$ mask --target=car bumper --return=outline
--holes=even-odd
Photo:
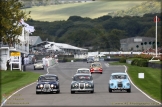
[[[55,92],[59,91],[59,89],[36,89],[36,92]]]
[[[92,71],[89,72],[94,73],[96,72],[99,73],[102,73],[102,71],[96,70]]]
[[[77,92],[81,91],[79,92],[86,91],[93,91],[95,89],[71,89],[71,91],[79,91]]]
[[[113,87],[115,88],[111,88],[109,89],[116,90],[122,90],[131,89],[129,88],[125,87],[127,88],[119,87]]]

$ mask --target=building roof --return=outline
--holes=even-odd
[[[62,43],[58,43],[46,41],[42,41],[41,43],[36,44],[36,46],[40,46],[44,45],[53,44],[55,47],[56,49],[56,47],[62,49],[67,49],[80,50],[89,50],[87,49],[86,49],[74,46],[68,44]],[[48,46],[47,45],[47,47],[48,47]],[[52,49],[52,48],[51,47],[51,49]]]
[[[89,50],[87,49],[81,48],[67,44],[63,43],[55,43],[55,45],[62,49],[69,49],[82,50]]]
[[[30,44],[31,44],[33,45],[38,44],[37,41],[39,38],[41,42],[42,41],[40,37],[41,36],[29,36],[29,40]]]
[[[120,43],[126,44],[127,43],[140,42],[147,42],[155,40],[155,38],[151,37],[141,37],[135,36],[137,37],[133,37],[122,39],[120,39]]]

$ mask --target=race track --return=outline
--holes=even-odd
[[[58,75],[60,82],[60,94],[42,94],[36,95],[35,91],[36,83],[25,88],[14,95],[8,100],[7,101],[4,106],[55,106],[104,106],[113,106],[111,105],[119,106],[133,106],[138,105],[143,106],[158,105],[158,103],[154,102],[154,101],[148,98],[142,93],[138,90],[132,85],[131,86],[131,93],[123,92],[108,93],[108,83],[110,76],[111,73],[116,72],[125,72],[125,67],[123,66],[118,65],[116,66],[112,65],[108,65],[107,62],[102,62],[103,70],[103,74],[92,74],[94,81],[94,93],[85,93],[81,92],[79,93],[71,94],[70,89],[70,85],[72,80],[72,76],[75,74],[77,69],[82,67],[86,68],[85,67],[89,68],[90,64],[91,63],[81,62],[69,62],[65,63],[60,63],[48,69],[49,73]],[[33,70],[33,66],[31,65],[27,67],[27,71],[39,72],[46,75],[47,71],[45,70]]]

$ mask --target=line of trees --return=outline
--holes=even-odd
[[[43,22],[39,21],[29,20],[28,23],[35,26],[36,31],[32,35],[39,36],[44,40],[48,39],[49,40],[57,42],[66,43],[80,47],[88,48],[94,50],[108,51],[111,50],[120,50],[120,39],[122,39],[130,37],[140,36],[151,37],[155,37],[155,24],[153,20],[156,15],[161,19],[162,19],[161,15],[162,14],[159,13],[155,14],[146,14],[142,17],[136,16],[113,17],[112,17],[108,15],[97,18],[96,19],[84,18],[80,16],[69,16],[68,20],[49,22]],[[158,22],[158,38],[159,44],[161,40],[162,41],[160,37],[161,37],[161,24],[162,23]]]
[[[16,42],[16,44],[20,43],[19,39],[18,38],[22,33],[22,26],[19,25],[19,21],[22,19],[26,20],[26,19],[30,17],[30,13],[31,12],[27,13],[21,10],[21,8],[23,5],[17,0],[0,0],[0,5],[1,9],[0,16],[0,42],[1,42],[11,45],[11,44],[15,44]]]

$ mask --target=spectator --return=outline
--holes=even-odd
[[[45,57],[42,58],[43,64],[44,66],[45,64]]]
[[[7,60],[6,64],[7,70],[10,70],[10,60]]]

